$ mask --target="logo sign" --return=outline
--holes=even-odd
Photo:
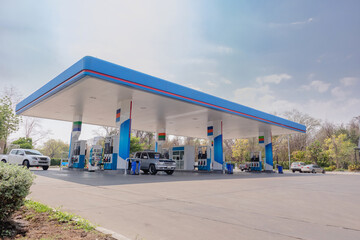
[[[264,136],[259,136],[259,144],[265,143],[264,142]]]
[[[213,126],[209,126],[208,128],[207,126],[207,136],[213,136]]]
[[[161,141],[165,141],[166,137],[166,133],[159,133],[158,136],[158,140]]]

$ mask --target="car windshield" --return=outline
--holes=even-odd
[[[161,153],[155,152],[148,152],[149,158],[152,159],[157,159],[164,158],[164,157]]]
[[[25,150],[25,154],[28,155],[42,155],[39,151],[35,150]]]

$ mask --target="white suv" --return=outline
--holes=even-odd
[[[302,172],[301,169],[302,166],[305,166],[305,163],[303,162],[293,162],[291,165],[290,170],[294,173],[296,171]]]
[[[5,155],[1,156],[1,161],[6,163],[26,166],[27,168],[32,167],[42,167],[44,171],[45,170],[49,169],[50,163],[50,158],[41,154],[39,151],[31,149],[12,149],[9,155]]]

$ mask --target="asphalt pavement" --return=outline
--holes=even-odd
[[[77,214],[101,226],[121,234],[131,239],[182,239],[262,239],[328,239],[360,239],[360,175],[309,174],[291,173],[280,174],[252,173],[239,173],[231,175],[200,173],[185,173],[177,172],[170,176],[165,174],[136,176],[105,172],[92,172],[51,169],[47,171],[32,170],[37,176],[29,198]]]

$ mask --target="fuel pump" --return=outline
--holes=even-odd
[[[253,171],[262,171],[261,153],[261,151],[257,152],[251,152],[250,155],[250,170]]]
[[[105,138],[104,147],[104,155],[103,157],[104,169],[109,170],[116,170],[117,168],[118,149],[119,147],[119,135],[113,135]]]
[[[210,146],[199,146],[198,149],[198,170],[203,171],[210,171],[211,169],[211,157],[212,153],[211,148]]]
[[[88,170],[91,172],[95,171],[100,169],[100,165],[102,161],[102,159],[103,149],[101,145],[93,145],[90,151],[89,163]]]
[[[72,155],[70,161],[71,159],[71,166],[74,168],[84,168],[85,166],[86,145],[86,141],[84,140],[78,140],[74,142],[74,145]]]

